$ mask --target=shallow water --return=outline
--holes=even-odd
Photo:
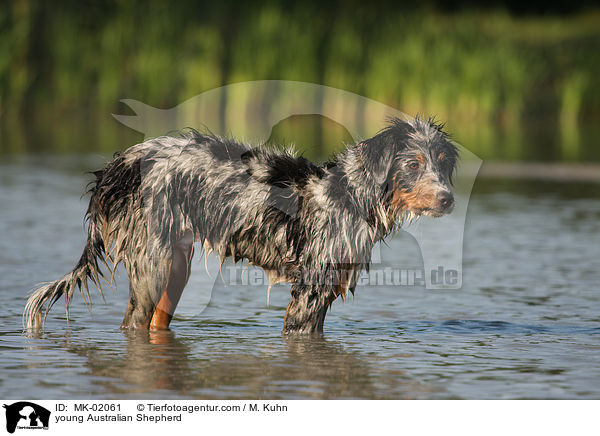
[[[336,302],[327,317],[323,337],[286,337],[280,333],[290,288],[286,286],[273,287],[267,307],[265,284],[223,286],[214,273],[214,258],[209,260],[210,277],[204,270],[204,258],[197,253],[192,276],[169,332],[129,333],[118,330],[127,299],[127,283],[122,270],[115,295],[105,286],[106,304],[93,292],[94,307],[90,316],[80,295],[75,296],[67,326],[62,299],[50,313],[44,335],[26,338],[21,331],[21,314],[27,293],[35,284],[62,276],[75,263],[83,246],[85,199],[80,198],[88,178],[82,171],[100,165],[102,157],[92,156],[85,158],[11,158],[0,165],[0,293],[3,302],[0,311],[0,398],[212,398],[217,399],[254,398],[407,398],[430,399],[467,398],[600,398],[600,185],[477,181],[470,203],[465,234],[463,287],[459,290],[426,290],[422,287],[388,286],[358,287],[355,297]],[[384,264],[420,267],[419,249],[411,236],[402,231],[381,248]]]

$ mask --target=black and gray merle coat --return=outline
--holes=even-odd
[[[119,154],[103,169],[95,173],[96,179],[90,191],[88,239],[83,253],[75,268],[58,281],[44,285],[32,294],[25,309],[26,327],[39,328],[50,307],[64,294],[67,309],[77,286],[86,297],[89,278],[100,289],[100,261],[112,271],[122,261],[130,278],[130,299],[123,327],[146,328],[168,280],[173,251],[178,244],[200,242],[207,253],[216,252],[222,261],[229,256],[262,267],[271,281],[292,283],[291,300],[285,316],[284,331],[321,332],[326,311],[335,299],[354,291],[359,272],[369,265],[373,245],[406,219],[423,214],[439,216],[452,210],[451,178],[458,153],[442,129],[431,121],[417,118],[409,121],[394,119],[388,127],[372,138],[351,146],[324,165],[316,165],[290,151],[278,151],[193,131],[179,137],[159,137],[134,146]]]

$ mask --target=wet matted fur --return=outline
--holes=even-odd
[[[207,254],[215,251],[222,261],[229,256],[262,267],[271,281],[292,283],[290,302],[285,315],[284,332],[321,332],[327,309],[337,297],[354,291],[359,273],[369,266],[373,246],[406,220],[420,215],[439,216],[452,211],[454,202],[450,187],[457,158],[457,149],[442,128],[430,119],[417,118],[410,120],[393,119],[388,126],[373,137],[352,145],[324,165],[314,164],[292,152],[256,147],[234,140],[192,131],[178,137],[165,136],[143,142],[121,153],[95,174],[87,216],[89,220],[88,237],[82,256],[73,270],[57,281],[43,285],[31,295],[25,307],[24,317],[26,328],[33,329],[41,327],[50,307],[64,294],[67,311],[76,286],[89,301],[88,278],[100,289],[100,262],[113,272],[119,262],[124,264],[130,279],[129,303],[122,328],[166,328],[188,277],[194,242],[201,242]]]

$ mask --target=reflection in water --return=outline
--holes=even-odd
[[[145,331],[123,331],[127,338],[126,352],[123,361],[114,366],[108,361],[102,358],[89,359],[89,366],[93,373],[110,377],[116,373],[126,384],[135,386],[143,391],[162,390],[173,390],[183,392],[189,391],[189,382],[191,378],[192,370],[188,356],[190,351],[188,346],[183,342],[177,339],[172,331],[149,332]]]
[[[99,349],[95,346],[77,345],[67,339],[63,345],[68,351],[87,358],[86,365],[92,377],[99,377],[109,396],[126,392],[131,395],[151,393],[199,398],[288,398],[322,399],[343,398],[377,398],[381,396],[381,381],[374,375],[369,363],[355,353],[347,352],[341,344],[322,337],[300,336],[281,336],[278,343],[257,355],[233,351],[222,350],[218,354],[210,351],[202,357],[202,344],[199,352],[189,339],[181,338],[173,331],[148,332],[134,331],[123,331],[126,341],[125,354],[117,357]],[[409,396],[414,396],[416,392],[428,392],[428,388],[409,379],[399,371],[383,383],[397,391],[403,391]],[[267,360],[265,353],[270,355]]]

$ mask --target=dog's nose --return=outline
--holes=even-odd
[[[451,192],[446,191],[442,191],[444,192],[439,193],[437,197],[440,205],[443,210],[448,210],[452,208],[454,204],[454,198]]]

